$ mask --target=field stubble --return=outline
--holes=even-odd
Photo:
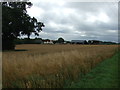
[[[118,46],[116,45],[17,45],[16,49],[19,50],[25,49],[29,51],[19,51],[3,52],[3,88],[56,88],[63,87],[65,86],[63,85],[70,84],[71,81],[75,81],[79,77],[83,78],[81,77],[84,75],[97,65],[99,63],[107,58],[109,58],[114,55],[114,54],[116,51]]]

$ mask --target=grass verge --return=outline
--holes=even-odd
[[[120,56],[120,52],[119,52],[111,58],[106,60],[101,63],[90,72],[83,77],[83,78],[79,80],[75,83],[74,82],[71,86],[67,86],[67,88],[119,88],[118,83],[120,82],[118,78],[119,74],[118,76],[118,61]]]

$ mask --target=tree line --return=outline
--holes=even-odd
[[[45,39],[39,38],[30,39],[26,38],[22,39],[18,38],[14,40],[14,43],[17,44],[45,44],[43,43],[48,42],[48,44],[51,40],[51,44],[64,44],[64,42],[69,42],[67,41],[66,41],[61,37],[56,40]]]
[[[92,44],[97,45],[108,45],[119,44],[119,43],[107,41],[93,40],[73,40],[69,41],[67,40],[63,40],[65,39],[61,37],[56,40],[45,39],[39,38],[30,39],[26,38],[22,39],[18,38],[13,42],[16,44],[79,44],[90,45],[94,45]]]

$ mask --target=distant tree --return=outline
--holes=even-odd
[[[26,9],[31,7],[32,5],[32,3],[30,2],[2,2],[2,47],[3,45],[2,49],[5,50],[13,50],[15,48],[15,44],[14,41],[18,36],[23,35],[27,35],[29,39],[32,32],[33,33],[36,35],[40,35],[37,33],[39,32],[43,29],[41,28],[45,26],[44,25],[42,22],[38,22],[36,18],[35,17],[31,18],[27,13],[27,10]]]
[[[88,43],[85,39],[84,44],[88,44]]]
[[[64,43],[64,39],[60,37],[59,39],[58,37],[58,43]]]
[[[88,40],[88,44],[92,44],[92,41],[90,40]]]
[[[57,42],[57,40],[55,40],[54,39],[53,44],[56,44]]]
[[[35,40],[42,40],[42,38],[35,38]]]

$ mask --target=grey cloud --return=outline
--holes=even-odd
[[[46,38],[55,39],[61,36],[68,40],[75,39],[95,39],[108,40],[117,41],[117,33],[109,32],[106,31],[109,30],[117,30],[118,28],[118,16],[117,3],[101,3],[95,2],[97,3],[86,2],[88,3],[80,2],[68,2],[66,3],[62,6],[54,3],[44,2],[34,3],[33,1],[34,6],[35,6],[42,9],[45,12],[41,15],[36,17],[38,20],[44,22],[46,27],[44,29],[43,27],[43,32],[46,32],[44,33],[40,33],[40,37]],[[108,17],[110,20],[107,22],[102,22],[102,20],[95,20],[95,22],[90,22],[86,21],[89,17],[90,19],[89,15],[92,15],[96,17],[100,15],[101,12],[105,13]],[[65,10],[69,9],[74,11],[69,11],[67,15],[66,16],[67,10],[66,12],[63,10],[67,9]],[[51,26],[50,23],[51,22],[55,23],[55,26]],[[104,20],[104,15],[103,18]],[[36,16],[35,14],[34,16]],[[73,13],[70,13],[71,12]],[[73,28],[70,28],[71,27]]]

